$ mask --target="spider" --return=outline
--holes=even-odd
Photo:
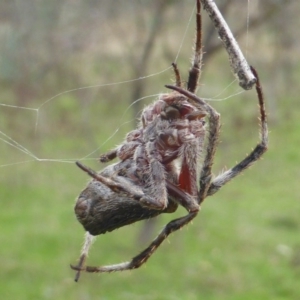
[[[70,267],[77,271],[74,281],[78,281],[81,271],[94,272],[107,272],[120,271],[138,268],[145,263],[163,241],[173,232],[181,228],[197,216],[200,206],[206,197],[214,194],[224,185],[243,171],[260,158],[267,149],[268,139],[268,132],[263,93],[257,73],[254,68],[250,68],[255,78],[255,86],[259,105],[261,133],[259,143],[249,155],[233,167],[214,178],[212,174],[212,166],[219,139],[220,117],[218,112],[195,94],[197,89],[200,73],[202,56],[201,33],[201,7],[200,0],[196,0],[196,35],[192,65],[190,69],[186,87],[183,87],[180,74],[176,64],[172,64],[176,81],[175,86],[165,85],[173,91],[167,94],[163,94],[152,104],[146,107],[141,114],[140,123],[137,128],[127,134],[125,141],[119,146],[100,157],[100,162],[107,162],[119,157],[120,161],[107,167],[98,173],[78,162],[78,166],[93,178],[79,196],[75,208],[77,218],[87,232],[85,241],[78,265]],[[187,214],[168,223],[147,248],[128,262],[113,265],[97,267],[85,266],[85,261],[94,236],[108,232],[137,221],[151,218],[163,213],[173,213],[177,208],[179,204],[187,210]]]

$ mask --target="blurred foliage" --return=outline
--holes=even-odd
[[[73,273],[68,266],[78,258],[84,233],[72,213],[73,200],[84,186],[88,178],[74,166],[73,161],[81,158],[92,159],[87,164],[99,170],[96,158],[122,140],[126,132],[134,126],[137,112],[160,92],[165,92],[164,85],[173,81],[170,65],[176,58],[184,78],[189,67],[194,31],[194,20],[188,23],[195,1],[84,0],[2,0],[0,4],[0,180],[1,184],[0,195],[2,209],[0,213],[1,261],[0,296],[4,299],[262,299],[300,299],[299,278],[300,274],[299,201],[299,122],[300,112],[298,103],[300,67],[300,46],[298,36],[300,5],[297,1],[263,0],[242,1],[238,0],[216,1],[221,8],[249,61],[258,70],[264,87],[270,122],[270,149],[263,160],[203,205],[203,210],[193,224],[170,238],[171,244],[165,243],[150,260],[147,266],[135,271],[108,275],[84,274],[78,284],[73,283]],[[241,92],[231,73],[225,52],[204,11],[204,67],[198,94],[205,98],[220,98],[224,101],[209,102],[221,113],[223,126],[220,146],[216,159],[216,172],[242,158],[257,142],[257,108],[254,92]],[[142,249],[136,243],[142,224],[136,224],[100,237],[92,249],[89,264],[115,263],[130,258]],[[158,221],[160,227],[175,216],[163,216]],[[146,95],[137,108],[132,109],[131,103]],[[181,209],[176,216],[185,212]]]

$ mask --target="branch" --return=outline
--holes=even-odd
[[[256,80],[250,69],[250,68],[233,35],[231,31],[219,10],[213,0],[201,0],[204,8],[207,12],[213,23],[218,32],[219,36],[221,39],[227,52],[229,57],[229,61],[235,75],[238,77],[240,86],[247,90],[252,88],[256,81]]]

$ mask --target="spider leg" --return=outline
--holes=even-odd
[[[86,166],[85,166],[79,162],[76,162],[76,165],[84,171],[93,178],[98,181],[102,183],[113,191],[117,193],[122,193],[126,195],[132,199],[137,201],[141,203],[143,205],[148,207],[152,207],[153,199],[144,194],[141,190],[132,189],[129,185],[125,185],[124,182],[120,183],[110,178],[108,178],[99,174],[90,168]],[[157,208],[157,206],[154,207]]]
[[[251,70],[256,78],[256,91],[258,99],[259,106],[260,112],[260,124],[261,134],[260,132],[261,139],[257,146],[252,151],[248,156],[232,168],[216,177],[212,182],[210,186],[207,194],[211,195],[215,193],[225,184],[238,175],[243,171],[249,167],[255,162],[267,151],[268,143],[268,134],[267,119],[266,115],[265,108],[263,93],[260,83],[258,75],[255,69],[251,66]]]
[[[127,158],[132,156],[138,144],[137,142],[133,141],[126,141],[126,142],[116,148],[111,150],[106,153],[102,154],[99,159],[101,163],[106,163],[118,157],[120,160],[124,160]]]
[[[181,139],[183,146],[181,150],[182,156],[182,161],[179,176],[179,186],[185,191],[197,199],[198,194],[197,179],[199,176],[198,164],[203,147],[205,136],[204,120],[203,118],[208,114],[202,110],[197,110],[187,116],[189,120],[189,126],[186,132],[182,130],[179,131],[182,137]],[[194,137],[191,139],[184,138],[190,135]]]
[[[95,237],[88,232],[86,232],[85,237],[85,241],[82,250],[81,255],[79,259],[79,261],[76,267],[75,267],[77,271],[74,279],[76,282],[78,281],[80,276],[80,272],[83,267],[85,262],[88,255],[89,248],[90,248],[92,244]],[[72,266],[71,266],[72,268],[74,267]]]
[[[207,194],[212,178],[212,167],[215,154],[219,140],[220,122],[220,115],[213,108],[209,113],[209,119],[208,123],[209,129],[207,141],[207,146],[205,156],[202,167],[200,177],[200,188],[198,198],[199,203],[202,203],[205,198],[206,198]]]
[[[205,110],[208,114],[208,125],[209,129],[207,141],[207,147],[204,160],[203,165],[200,176],[200,190],[198,194],[198,203],[201,203],[205,198],[211,182],[212,174],[212,170],[213,160],[216,150],[219,138],[220,120],[220,116],[218,112],[208,104],[194,94],[186,90],[176,86],[166,85],[166,87],[175,90],[188,98],[190,102],[194,104],[200,110]]]
[[[101,161],[99,162],[105,163],[110,161],[116,158],[116,156],[117,158],[118,148],[114,149],[113,149],[108,152],[101,155],[99,159]]]
[[[147,143],[145,148],[149,162],[149,171],[148,171],[150,190],[150,194],[154,201],[153,203],[154,207],[148,206],[155,209],[164,209],[167,205],[168,201],[167,196],[167,191],[165,181],[166,183],[166,171],[164,166],[161,162],[161,157],[157,148],[155,141],[151,141]]]
[[[115,148],[100,156],[100,162],[104,162],[102,163],[108,162],[116,158],[117,156],[120,160],[124,160],[128,158],[133,156],[135,150],[139,144],[139,140],[141,136],[141,130],[139,129],[135,129],[137,130],[133,130],[127,134],[125,142],[121,145]]]
[[[181,87],[181,78],[179,70],[176,63],[172,63],[173,70],[175,75],[176,86]]]
[[[109,162],[117,157],[121,160],[124,160],[134,155],[135,150],[139,144],[137,141],[129,141],[131,142],[126,142],[120,146],[114,149],[113,149],[106,153],[101,155],[99,160],[103,163]]]
[[[139,143],[135,141],[131,141],[125,143],[121,146],[111,150],[104,154],[100,155],[100,162],[105,163],[110,161],[116,158],[117,156],[120,160],[124,160],[128,158],[133,156],[135,150],[139,144]]]
[[[182,160],[180,172],[179,177],[179,184],[180,188],[186,192],[191,195],[196,199],[198,194],[197,185],[197,168],[201,146],[201,141],[198,137],[198,139],[194,139],[190,141],[185,142],[182,151]]]
[[[187,194],[182,191],[177,187],[171,183],[167,182],[167,184],[170,189],[168,190],[171,195],[178,199],[178,202],[184,206],[189,212],[186,216],[176,219],[168,223],[163,229],[160,233],[146,249],[132,259],[131,261],[118,264],[111,265],[98,267],[90,266],[83,267],[83,263],[76,266],[71,265],[71,269],[78,271],[77,274],[81,271],[96,273],[121,271],[139,268],[140,266],[144,264],[162,243],[172,232],[176,231],[181,228],[195,218],[199,210],[199,206],[193,198]]]
[[[134,142],[128,142],[130,143],[125,143],[118,147],[109,151],[106,153],[100,155],[99,161],[103,163],[106,163],[118,157],[122,160],[127,158],[128,157],[132,156],[132,155],[134,152],[134,148],[136,148],[136,145],[130,145]]]
[[[192,66],[189,71],[189,75],[187,85],[187,90],[193,93],[196,91],[200,75],[201,66],[202,58],[202,30],[201,9],[201,5],[200,0],[197,0],[196,7],[197,5],[196,20],[196,34],[195,43],[194,56],[192,60]]]

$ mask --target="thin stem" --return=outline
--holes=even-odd
[[[235,75],[238,77],[240,86],[246,90],[248,90],[252,88],[256,82],[256,79],[252,72],[251,73],[250,67],[230,29],[222,15],[217,6],[213,0],[201,0],[203,7],[207,12],[213,23],[218,32],[219,36],[222,41],[227,52],[229,56],[229,61]]]

